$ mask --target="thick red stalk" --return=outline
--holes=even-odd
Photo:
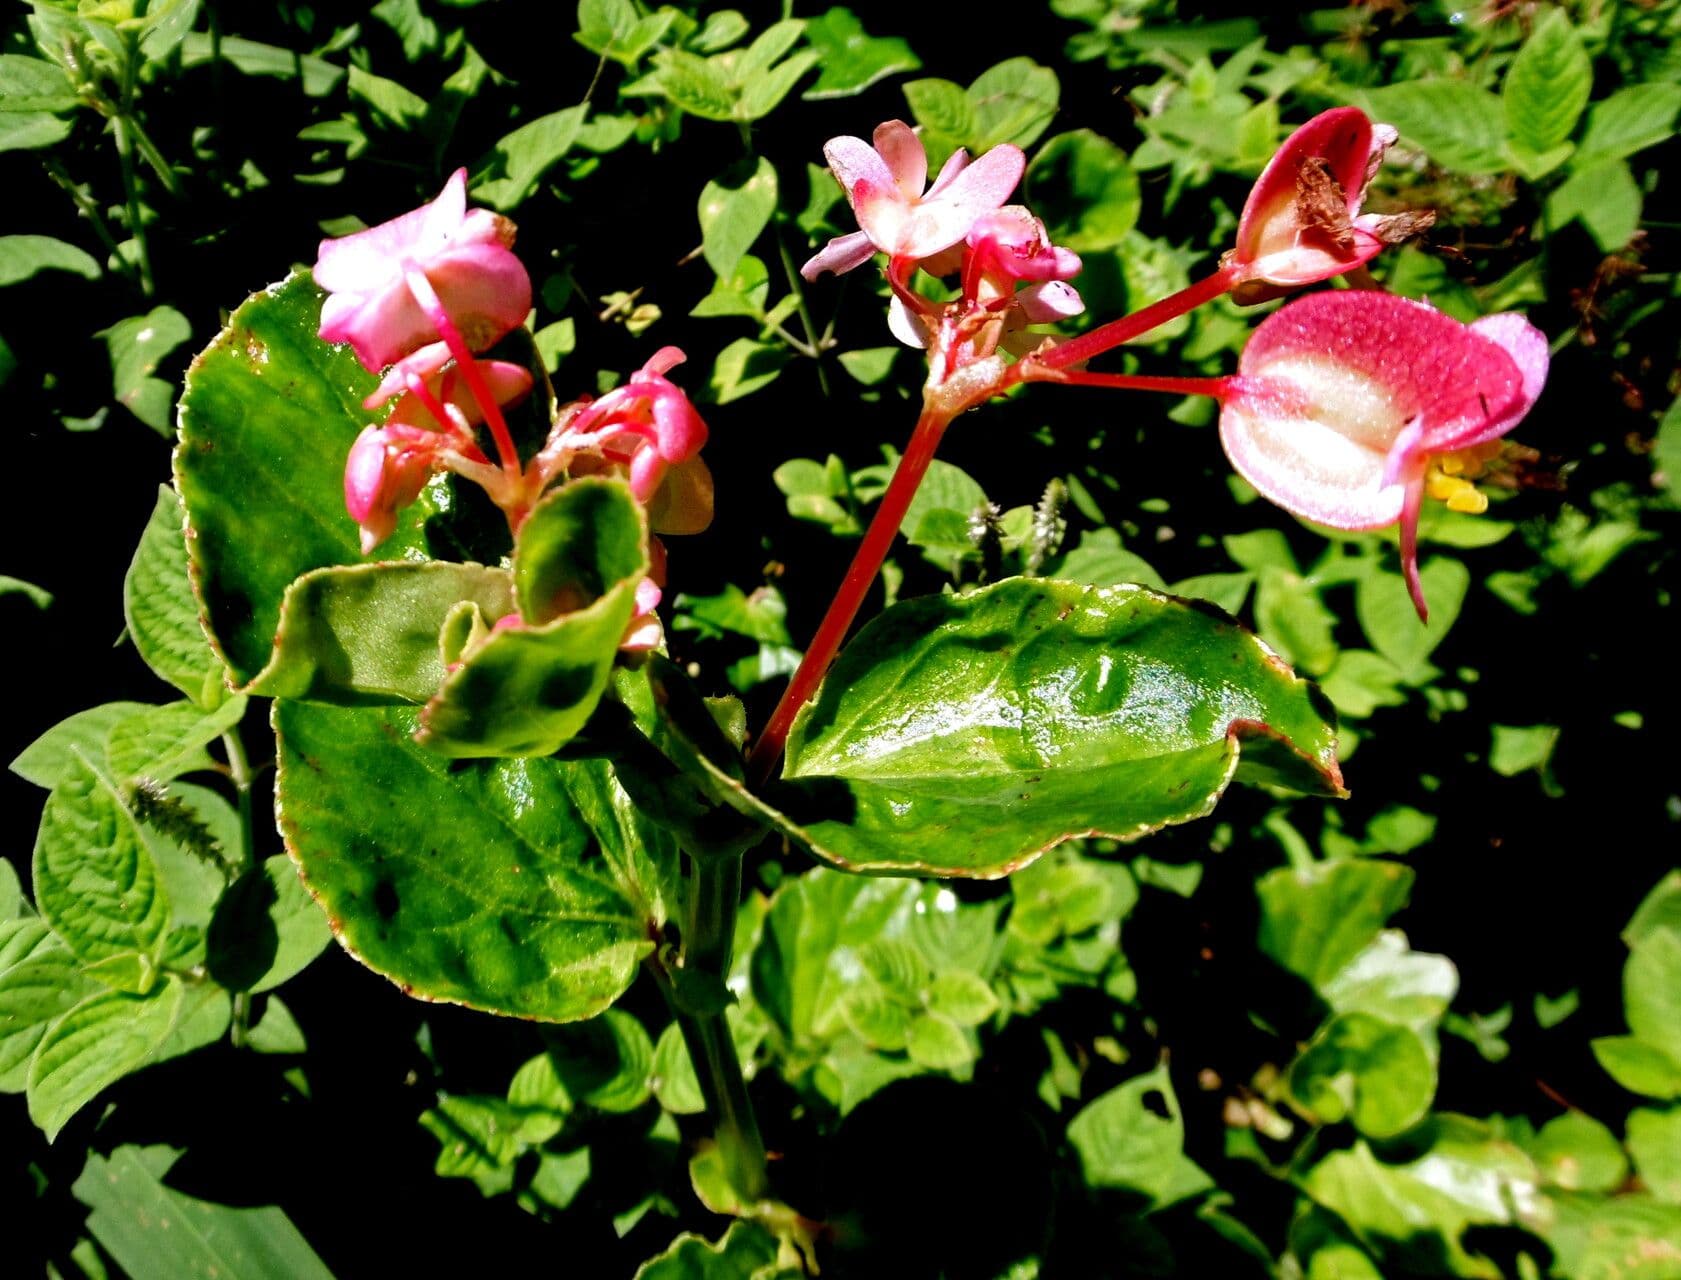
[[[496,444],[502,468],[511,476],[517,478],[521,472],[518,455],[499,404],[491,393],[469,347],[423,272],[412,270],[405,275],[406,283],[421,308],[439,332],[478,403]]]
[[[1212,377],[1192,377],[1114,374],[1079,370],[1052,370],[1037,376],[1031,368],[1023,375],[1022,381],[1043,381],[1063,384],[1186,395],[1206,395],[1221,400],[1230,388],[1233,380],[1230,376]]]
[[[946,414],[925,408],[891,478],[889,485],[841,584],[800,663],[748,758],[748,780],[756,785],[768,779],[782,753],[794,718],[816,689],[832,663],[871,585],[875,580],[951,417]]]
[[[1235,281],[1237,273],[1235,268],[1222,267],[1211,275],[1170,296],[1073,339],[1059,344],[1038,358],[1038,363],[1051,368],[1063,368],[1092,358],[1141,335],[1228,292]]]

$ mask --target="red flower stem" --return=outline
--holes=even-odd
[[[1123,343],[1145,334],[1163,324],[1229,291],[1236,279],[1236,269],[1223,267],[1211,275],[1170,296],[1073,339],[1059,344],[1037,359],[1037,363],[1050,368],[1059,369],[1088,360]]]
[[[826,674],[881,567],[950,419],[948,414],[925,408],[842,582],[801,661],[748,757],[748,778],[754,786],[768,779],[783,751],[792,721]]]
[[[496,444],[503,470],[515,478],[522,474],[518,455],[499,405],[489,389],[469,347],[424,273],[412,269],[405,276],[406,283],[422,310],[433,323],[455,360],[482,412]]]
[[[1031,368],[1022,375],[1022,381],[1042,381],[1063,384],[1187,395],[1205,395],[1222,400],[1231,387],[1233,379],[1229,376],[1207,378],[1191,377],[1116,374],[1075,370],[1055,370],[1039,375]]]

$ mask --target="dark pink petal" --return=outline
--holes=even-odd
[[[329,291],[370,292],[400,277],[405,260],[420,260],[443,249],[461,229],[465,213],[465,169],[453,173],[438,197],[428,204],[362,232],[320,243],[314,274],[317,283]]]
[[[1495,343],[1503,349],[1518,369],[1521,383],[1517,396],[1479,432],[1456,447],[1469,447],[1506,434],[1527,415],[1543,389],[1550,366],[1549,344],[1544,334],[1518,313],[1502,313],[1473,321],[1468,328],[1472,333]]]
[[[499,245],[473,244],[450,250],[427,264],[424,273],[468,345],[474,351],[482,351],[523,322],[531,308],[532,291],[529,275],[518,257]]]
[[[668,383],[665,391],[653,399],[652,406],[656,446],[661,457],[668,463],[678,463],[696,455],[708,440],[708,428],[685,394],[679,389]]]
[[[918,200],[923,196],[927,175],[927,161],[925,149],[914,130],[900,120],[890,120],[877,127],[873,135],[874,148],[881,157],[892,174],[902,196],[908,200]]]
[[[800,268],[800,273],[807,281],[813,281],[825,271],[841,274],[862,265],[873,257],[877,250],[865,232],[860,231],[832,239]]]

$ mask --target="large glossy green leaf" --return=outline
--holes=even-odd
[[[512,576],[505,570],[474,564],[427,561],[327,567],[304,574],[285,590],[272,659],[247,687],[251,693],[349,705],[420,703],[434,696],[447,673],[439,639],[446,623],[463,603],[476,607],[483,622],[491,623],[513,610]]]
[[[130,636],[141,656],[151,669],[201,706],[214,706],[222,697],[225,672],[199,622],[199,607],[189,579],[180,500],[172,489],[160,485],[157,501],[124,580],[124,613]]]
[[[280,743],[277,801],[283,835],[306,880],[346,949],[414,995],[555,1022],[589,1017],[608,1007],[629,985],[657,930],[636,893],[617,882],[614,863],[593,851],[591,836],[567,794],[567,766],[545,759],[455,764],[411,740],[416,714],[408,709],[340,709],[280,699],[273,717]]]
[[[34,884],[40,911],[69,948],[86,963],[134,953],[156,956],[169,920],[169,902],[139,828],[108,783],[84,762],[78,762],[47,799],[34,852]]]
[[[635,607],[635,589],[649,569],[646,514],[621,481],[585,477],[549,494],[526,518],[515,541],[513,585],[524,625],[496,630],[466,650],[422,713],[419,740],[435,750],[460,758],[550,755],[575,736],[592,714],[605,691],[617,651]]]
[[[329,565],[362,563],[358,530],[344,511],[343,468],[350,446],[370,417],[360,404],[376,383],[346,347],[328,346],[316,336],[322,293],[302,271],[242,303],[218,337],[192,362],[180,408],[180,438],[175,457],[177,487],[187,514],[189,564],[208,633],[236,683],[246,683],[268,664],[286,590],[303,573]],[[382,558],[401,559],[422,551],[422,503],[402,515],[396,533],[378,548]]]
[[[1127,840],[1209,813],[1233,776],[1335,795],[1340,789],[1332,713],[1317,692],[1250,635],[1226,618],[1139,587],[1093,588],[1049,580],[1011,579],[965,596],[921,598],[892,607],[861,632],[793,726],[781,785],[766,790],[767,817],[826,861],[853,871],[995,877],[1019,868],[1066,838],[1099,834]]]
[[[196,1199],[165,1186],[161,1180],[180,1153],[169,1148],[122,1146],[105,1158],[93,1152],[71,1190],[90,1210],[86,1228],[133,1280],[332,1280],[331,1274],[282,1210],[276,1207],[231,1207]]]

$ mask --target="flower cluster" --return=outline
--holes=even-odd
[[[1546,340],[1519,315],[1491,316],[1466,327],[1426,305],[1384,294],[1363,269],[1385,246],[1416,235],[1434,221],[1428,210],[1380,216],[1363,212],[1366,191],[1396,133],[1351,107],[1325,111],[1293,132],[1261,174],[1245,203],[1234,244],[1213,274],[1168,298],[1067,340],[1029,331],[1027,326],[1072,318],[1085,309],[1070,280],[1081,270],[1078,256],[1051,243],[1043,224],[1022,206],[1005,204],[1023,170],[1023,156],[1013,145],[998,146],[970,165],[959,150],[925,193],[926,158],[915,133],[897,120],[876,129],[873,147],[852,136],[832,139],[824,152],[858,219],[861,231],[834,240],[804,266],[805,276],[856,268],[878,251],[888,254],[889,327],[901,340],[930,351],[928,410],[943,420],[1019,382],[1038,381],[1211,395],[1222,401],[1221,440],[1236,469],[1269,499],[1308,520],[1351,531],[1399,525],[1403,569],[1421,618],[1427,614],[1417,571],[1416,540],[1421,499],[1431,495],[1461,510],[1480,510],[1486,501],[1471,483],[1497,441],[1522,419],[1540,392],[1547,370]],[[1265,301],[1350,272],[1360,288],[1297,299],[1258,326],[1233,377],[1202,379],[1101,373],[1087,370],[1088,361],[1228,292],[1239,305]],[[909,288],[916,269],[935,277],[958,276],[956,300],[937,304]]]
[[[350,449],[345,468],[345,507],[360,529],[363,554],[370,554],[394,531],[400,510],[413,503],[433,476],[446,470],[481,485],[515,529],[548,487],[566,476],[606,473],[624,475],[656,532],[691,533],[706,528],[712,513],[712,480],[699,454],[708,430],[686,395],[664,375],[685,358],[675,346],[661,349],[626,384],[595,399],[584,397],[560,409],[542,447],[523,465],[503,412],[532,393],[534,377],[523,365],[479,357],[523,323],[532,303],[530,277],[511,249],[515,227],[504,216],[466,207],[466,170],[457,170],[433,202],[373,228],[321,244],[313,276],[326,291],[318,335],[325,341],[348,344],[365,367],[384,376],[363,407],[371,411],[390,406],[383,423],[367,425]],[[656,646],[662,637],[654,612],[664,581],[665,553],[656,538],[649,549],[653,572],[637,593],[639,612],[625,643],[638,647]],[[481,443],[480,428],[489,430],[491,453]]]

